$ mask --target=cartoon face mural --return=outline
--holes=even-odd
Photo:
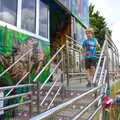
[[[32,51],[24,57],[15,65],[6,73],[0,78],[0,82],[1,86],[8,85],[16,84],[27,72],[30,72],[30,74],[29,78],[31,78],[31,82],[35,76],[42,68],[46,61],[47,63],[50,50],[49,52],[49,42],[42,41],[32,37],[16,31],[11,30],[5,27],[0,27],[1,34],[0,35],[1,42],[0,51],[0,73],[1,73],[17,60],[20,57],[31,49],[32,49]],[[44,79],[41,80],[44,80],[45,76],[47,77],[49,73],[49,69],[45,71],[44,75],[40,76]],[[29,82],[27,77],[24,81],[25,82]]]

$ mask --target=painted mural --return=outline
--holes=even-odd
[[[29,78],[28,80],[28,76],[23,82],[27,83],[32,81],[35,76],[42,68],[46,63],[48,60],[50,56],[49,42],[44,41],[37,39],[25,34],[21,33],[17,31],[14,31],[5,27],[0,26],[0,73],[1,73],[17,60],[18,58],[24,54],[29,50],[32,48],[32,50],[29,54],[19,61],[19,62],[0,78],[0,86],[12,85],[17,83],[27,72],[30,72]],[[43,82],[45,78],[49,75],[49,68],[45,70],[45,71],[40,77],[39,79],[41,83]]]
[[[89,17],[88,4],[88,0],[72,0],[71,3],[71,10],[74,15],[85,25],[88,26],[89,24]]]
[[[59,0],[63,5],[71,11],[73,15],[77,17],[84,25],[88,26],[89,24],[89,15],[88,4],[88,0]]]
[[[75,28],[76,32],[75,30],[76,34],[76,39],[81,45],[82,43],[86,38],[85,37],[85,30],[76,20],[76,27]]]
[[[70,10],[71,8],[70,1],[72,0],[59,0],[62,4]]]

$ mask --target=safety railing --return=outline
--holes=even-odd
[[[36,116],[30,119],[31,120],[37,120],[37,119],[41,120],[45,119],[46,120],[51,118],[52,116],[52,115],[56,114],[62,110],[68,107],[73,104],[77,101],[78,101],[85,96],[93,92],[94,92],[104,86],[102,83],[100,86],[99,84],[99,86],[92,89],[84,93],[79,96],[72,99],[66,102],[55,107],[51,109]],[[81,111],[78,113],[80,114],[77,114],[74,118],[73,116],[73,120],[78,120],[76,119],[80,118],[81,115],[89,108],[94,104],[100,99],[101,99],[103,95],[102,94],[100,95],[95,99],[93,99],[95,100],[91,103],[85,108]]]
[[[105,39],[101,52],[99,60],[97,66],[93,79],[93,83],[95,83],[94,85],[100,86],[98,85],[103,84],[107,83],[106,84],[106,87],[100,90],[99,93],[103,92],[105,96],[106,95],[109,95],[110,90],[110,86],[112,86],[115,81],[116,79],[117,81],[117,77],[119,73],[118,74],[119,70],[118,66],[119,64],[119,55],[117,47],[115,45],[111,39],[111,38],[108,32],[106,32]],[[94,111],[94,113],[90,116],[88,120],[91,120],[96,114],[100,109],[101,111],[102,106],[99,106],[96,111]],[[102,102],[102,100],[99,100],[98,105],[100,105]],[[100,76],[98,80],[97,78],[98,74]],[[104,78],[103,77],[105,78],[104,75],[105,77],[106,75],[106,79],[102,79]],[[103,119],[105,119],[105,116],[103,116]]]
[[[66,57],[65,55],[66,59],[65,57],[66,61],[66,69],[67,81],[67,85],[69,88],[70,76],[73,75],[78,75],[83,74],[85,73],[85,69],[84,56],[82,49],[82,47],[80,43],[71,37],[67,35],[65,35],[66,39]],[[80,78],[80,83],[81,81],[81,76]]]
[[[48,62],[37,75],[33,80],[35,83],[36,81],[38,85],[37,89],[38,87],[37,98],[37,104],[40,104],[41,108],[45,102],[50,94],[51,94],[52,91],[56,85],[58,86],[57,90],[54,96],[53,97],[53,98],[48,105],[47,109],[50,109],[52,104],[56,98],[59,92],[62,91],[63,91],[63,81],[64,83],[63,79],[64,81],[67,73],[68,75],[67,70],[68,70],[70,66],[65,66],[66,63],[69,58],[69,54],[68,52],[72,51],[71,50],[79,52],[80,55],[81,49],[81,45],[76,42],[75,40],[68,36],[66,36],[66,45],[62,45],[61,47],[53,56]],[[50,68],[52,64],[56,64],[55,65],[51,72],[44,82],[41,84],[40,85],[39,79],[40,77],[43,73],[49,66]],[[44,97],[40,103],[40,98],[39,96],[41,91],[45,88],[49,82],[50,79],[54,80],[50,83],[52,84],[49,89],[48,91],[47,89],[47,93]],[[40,112],[40,108],[38,105],[37,109],[38,113]],[[58,75],[60,75],[60,79],[59,80]],[[64,92],[61,92],[61,96],[63,96],[62,93]],[[59,72],[57,75],[57,71]],[[74,40],[74,44],[73,42]],[[69,48],[69,51],[68,50]]]
[[[119,70],[119,65],[118,67],[119,63],[119,56],[118,51],[115,45],[111,39],[109,34],[107,33],[105,37],[106,38],[101,51],[99,60],[98,61],[98,62],[95,73],[93,79],[93,84],[97,84],[96,85],[100,83],[101,80],[99,79],[98,81],[97,78],[98,74],[102,75],[103,74],[104,76],[105,68],[106,68],[108,72],[109,73],[106,73],[111,75],[111,79],[112,79],[114,80],[118,74]],[[108,76],[109,78],[109,75]]]
[[[23,93],[11,95],[4,96],[0,98],[0,101],[8,100],[24,97],[25,99],[25,97],[29,97],[29,99],[27,98],[27,99],[22,101],[18,103],[14,103],[16,104],[12,103],[10,105],[6,106],[0,107],[0,111],[8,110],[13,108],[20,107],[18,106],[29,104],[29,108],[28,106],[29,110],[29,114],[30,116],[28,117],[31,117],[32,113],[32,107],[31,109],[32,105],[32,92],[30,88],[35,85],[31,84],[22,84],[20,85],[14,86],[0,87],[0,91],[1,89],[4,93],[5,90],[9,90],[14,88],[15,89],[27,87],[30,89],[28,91]]]
[[[32,47],[31,49],[30,49],[21,56],[17,58],[15,62],[14,62],[6,69],[1,73],[0,74],[1,82],[5,83],[4,77],[6,73],[11,75],[12,75],[11,78],[13,77],[13,74],[11,74],[9,74],[14,72],[16,71],[16,65],[20,64],[19,63],[24,61],[27,60],[27,67],[26,72],[22,72],[24,73],[16,79],[17,83],[14,82],[14,78],[13,80],[12,78],[13,85],[4,87],[0,87],[0,94],[3,94],[3,96],[1,96],[0,100],[1,104],[4,103],[6,104],[1,105],[0,110],[1,111],[2,111],[18,107],[25,104],[31,104],[32,101],[31,97],[29,98],[31,99],[26,101],[20,102],[22,98],[27,97],[27,96],[31,96],[32,93],[31,90],[30,91],[32,84],[24,84],[23,84],[25,79],[28,79],[30,74],[30,70],[29,68],[30,62],[30,58],[29,60],[30,55],[33,51]],[[23,89],[29,89],[26,93],[21,93],[21,91],[17,90],[20,88],[21,89],[25,88]],[[16,104],[14,104],[15,101],[20,101]],[[6,105],[7,102],[7,104],[11,103],[10,105]],[[20,92],[19,95],[17,92],[19,91]],[[17,70],[20,69],[18,66]],[[14,77],[15,76],[18,74],[14,74]],[[29,108],[29,112],[31,109],[32,108]],[[25,69],[20,70],[22,71],[22,70],[24,71]],[[14,68],[15,66],[15,69],[12,68]],[[29,81],[27,82],[29,83]],[[7,84],[9,84],[8,82]],[[8,114],[10,114],[9,112]],[[31,113],[30,114],[31,116]]]
[[[66,49],[68,61],[68,67],[70,68],[71,67],[70,59],[73,60],[71,62],[73,62],[75,64],[72,66],[76,67],[71,71],[69,70],[68,72],[76,72],[74,73],[78,72],[81,72],[82,68],[82,66],[80,66],[83,62],[83,57],[84,59],[83,55],[82,48],[81,44],[77,41],[75,40],[71,37],[67,35],[65,35],[66,37]],[[78,67],[79,67],[77,71],[75,70],[77,66]],[[71,54],[72,56],[73,57],[70,56]]]
[[[30,119],[30,120],[34,120],[38,119],[40,120],[45,119],[47,120],[49,118],[53,118],[50,116],[54,116],[53,115],[58,113],[59,112],[64,109],[67,109],[70,105],[74,104],[85,96],[91,93],[91,92],[95,92],[96,90],[96,93],[99,93],[98,96],[81,111],[75,116],[73,116],[73,120],[76,120],[82,116],[83,114],[84,113],[92,106],[97,102],[99,106],[97,107],[95,111],[90,117],[92,118],[96,112],[97,111],[101,108],[102,102],[101,104],[102,98],[107,89],[104,89],[106,85],[106,82],[107,70],[105,66],[106,60],[107,59],[106,56],[104,57],[103,58],[104,54],[103,55],[104,51],[105,48],[103,46],[104,50],[103,48],[102,53],[100,56],[100,59],[104,58],[103,64],[102,65],[102,69],[100,75],[100,79],[99,77],[98,84],[99,82],[98,86],[84,93],[79,96],[72,99],[68,101],[53,108],[43,113],[42,113],[39,115]],[[69,59],[68,52],[69,51],[73,50],[78,52],[81,53],[81,46],[80,46],[77,44],[76,46],[72,40],[72,44],[69,40],[69,43],[67,40],[66,50],[67,51],[66,54],[67,52],[66,57],[68,58],[67,60]],[[67,65],[68,63],[67,70],[69,67],[69,61],[66,62],[68,62]],[[67,35],[67,39],[69,38],[70,39],[69,35],[68,37]],[[68,73],[66,74],[69,74],[69,71],[67,71]],[[106,45],[104,42],[104,46]],[[101,62],[100,60],[100,62],[99,65]],[[76,49],[77,47],[77,51]],[[69,81],[68,82],[69,84]],[[89,116],[88,117],[89,119]]]
[[[37,82],[37,86],[38,90],[37,95],[37,105],[38,103],[37,111],[39,114],[40,110],[39,103],[41,107],[46,100],[52,91],[55,86],[57,85],[58,87],[56,92],[49,104],[47,108],[48,109],[50,109],[51,106],[58,94],[61,90],[63,86],[63,66],[64,68],[63,64],[64,64],[63,54],[65,46],[66,45],[62,45],[61,47],[53,56],[48,62],[37,75],[33,80],[35,82]],[[51,72],[46,79],[41,85],[40,87],[40,84],[39,79],[42,74],[48,67],[50,68],[54,63],[55,65],[55,66],[52,70]],[[52,84],[41,102],[40,104],[40,96],[39,98],[41,90],[43,90],[46,86],[50,79],[52,79],[52,83],[51,81]],[[59,75],[60,75],[60,79],[58,76],[55,75]],[[57,72],[59,69],[59,73],[57,74]],[[57,59],[59,60],[56,60]]]
[[[110,69],[114,69],[112,70],[111,70],[114,74],[117,70],[116,69],[116,65],[119,63],[118,55],[118,51],[116,47],[112,41],[111,40],[108,34],[107,33],[101,52],[99,56],[98,65],[97,63],[96,71],[93,78],[93,83],[95,86],[96,87],[84,93],[77,97],[57,106],[53,108],[48,110],[49,111],[44,112],[37,116],[30,119],[30,120],[34,120],[39,119],[39,120],[52,118],[53,115],[58,113],[62,110],[67,108],[71,105],[76,103],[78,101],[83,97],[87,95],[92,92],[95,92],[96,90],[97,95],[95,99],[75,116],[74,115],[72,119],[75,120],[79,119],[87,110],[97,102],[97,107],[92,114],[91,114],[86,118],[89,120],[93,119],[97,112],[101,110],[102,106],[102,99],[104,95],[106,95],[108,88],[110,84],[110,80],[109,76],[111,73],[110,74]],[[68,87],[69,85],[69,72],[75,72],[73,71],[69,71],[70,62],[69,59],[69,52],[73,51],[75,52],[79,52],[77,53],[82,54],[81,47],[82,46],[78,44],[77,45],[75,40],[70,37],[66,35],[67,40],[66,47],[67,67],[66,66],[67,81]],[[109,58],[111,57],[110,54],[111,53],[114,54],[112,59]],[[111,50],[111,51],[109,54],[109,50]],[[110,78],[113,79],[113,78],[114,77]],[[71,53],[74,54],[76,53]],[[116,62],[117,64],[115,64]],[[80,56],[79,57],[80,59]],[[114,67],[111,67],[112,66]]]
[[[29,74],[29,72],[28,72],[20,79],[22,80],[19,80],[15,86],[18,86]],[[13,88],[4,96],[7,96],[11,94],[12,92],[13,90],[14,92],[14,88]]]

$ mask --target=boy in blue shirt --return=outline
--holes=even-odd
[[[88,82],[87,87],[91,87],[91,83],[93,78],[94,72],[95,74],[96,59],[96,47],[100,47],[97,40],[95,40],[97,39],[93,37],[94,33],[93,28],[88,28],[86,31],[86,33],[87,39],[83,41],[82,47],[83,47],[85,55],[85,67],[87,71],[88,75]]]

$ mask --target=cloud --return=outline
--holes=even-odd
[[[95,5],[95,10],[101,11],[100,12],[100,14],[106,18],[106,21],[109,27],[114,26],[112,25],[116,23],[116,21],[120,21],[120,12],[118,12],[120,9],[119,4],[120,6],[120,0],[114,0],[116,1],[112,0],[89,0],[90,2],[91,3]]]
[[[112,29],[112,39],[113,41],[116,45],[119,50],[120,53],[120,21],[117,22],[113,25],[111,29]]]

